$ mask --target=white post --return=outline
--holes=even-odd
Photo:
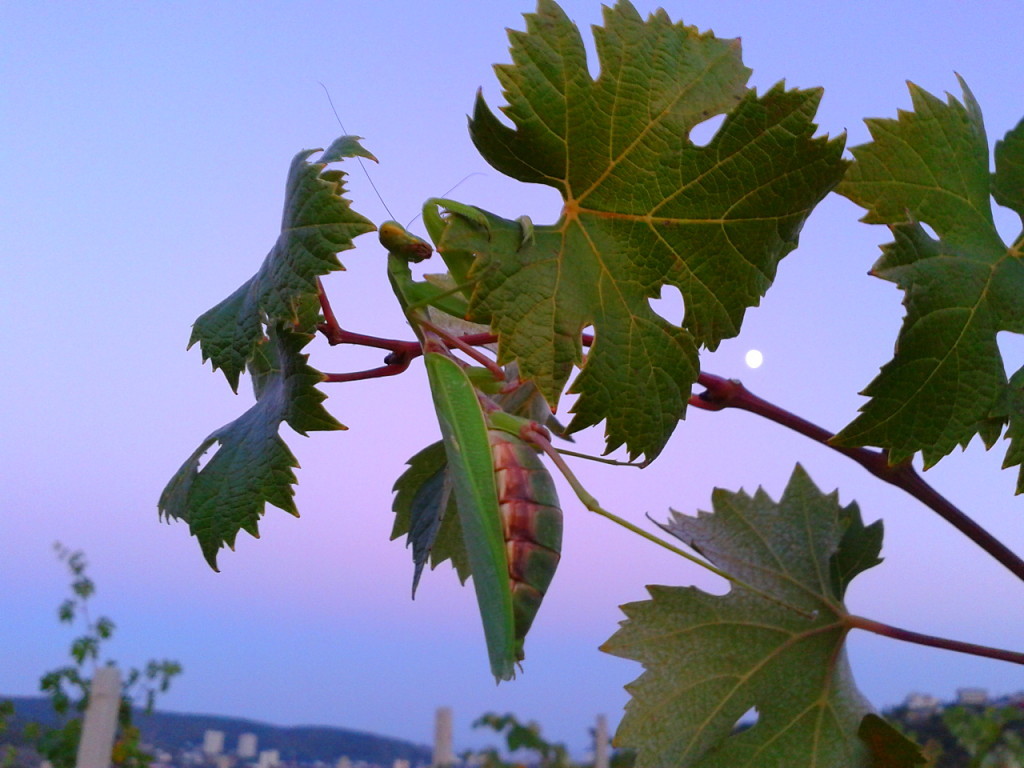
[[[108,666],[97,669],[90,684],[89,703],[85,714],[76,763],[77,768],[109,768],[116,730],[122,690],[120,674],[116,667]]]
[[[594,759],[594,768],[609,768],[609,748],[608,729],[606,717],[602,714],[597,716],[597,720],[595,736]]]
[[[454,765],[455,761],[453,749],[452,708],[448,707],[440,707],[436,710],[435,723],[435,735],[432,767],[441,768]]]

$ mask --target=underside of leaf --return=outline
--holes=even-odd
[[[257,402],[239,418],[210,434],[170,480],[158,502],[160,517],[186,520],[213,569],[221,546],[233,547],[239,529],[258,537],[258,523],[267,502],[297,516],[293,495],[295,458],[277,432],[283,421],[301,434],[314,430],[345,429],[321,405],[326,396],[314,387],[324,376],[308,365],[302,350],[311,339],[320,316],[317,277],[342,267],[335,254],[352,247],[352,238],[376,227],[352,209],[343,195],[343,172],[325,169],[328,163],[355,156],[375,159],[353,136],[341,136],[324,151],[318,163],[306,162],[316,150],[301,151],[292,161],[287,180],[281,234],[257,273],[226,299],[196,319],[189,346],[199,341],[203,357],[222,370],[236,392],[241,372],[249,369]],[[216,451],[201,468],[203,455]]]
[[[1024,493],[1024,369],[1020,369],[1010,379],[1001,404],[995,411],[993,415],[1008,422],[1005,437],[1010,443],[1004,458],[1003,468],[1019,467],[1016,488],[1016,494]]]
[[[296,481],[294,470],[299,464],[278,433],[283,421],[301,435],[314,430],[345,429],[321,405],[326,396],[314,386],[323,379],[322,374],[309,366],[301,349],[311,340],[310,336],[276,326],[258,348],[250,366],[257,402],[239,418],[212,433],[179,469],[162,493],[158,506],[160,517],[187,521],[191,534],[197,537],[204,555],[211,567],[217,570],[217,554],[224,545],[233,548],[237,533],[242,529],[258,538],[258,522],[268,503],[298,517],[292,486]],[[215,453],[200,470],[200,458],[216,444]]]
[[[463,540],[454,497],[450,492],[450,482],[443,443],[439,441],[422,450],[408,461],[408,467],[396,482],[393,489],[396,493],[393,503],[393,510],[396,516],[391,539],[407,534],[407,545],[411,547],[414,565],[413,590],[414,597],[424,564],[429,561],[432,569],[448,558],[463,584],[470,575],[470,567]]]
[[[643,21],[627,1],[605,10],[605,26],[594,29],[601,71],[596,81],[589,75],[581,34],[553,1],[541,0],[536,14],[527,14],[527,32],[510,32],[513,64],[496,67],[508,104],[503,111],[516,127],[508,128],[479,97],[470,126],[474,142],[490,165],[515,178],[558,188],[565,202],[557,223],[524,229],[522,223],[481,212],[472,216],[453,209],[439,248],[476,253],[470,318],[491,326],[499,336],[501,362],[516,361],[552,405],[556,405],[574,366],[583,366],[573,391],[580,394],[570,431],[605,422],[609,450],[624,444],[632,456],[656,457],[682,415],[698,372],[697,351],[738,333],[746,308],[757,305],[773,280],[779,260],[795,247],[805,217],[843,175],[842,139],[814,138],[814,116],[821,91],[787,91],[779,85],[761,97],[748,90],[738,44],[671,21],[662,11]],[[686,315],[680,327],[657,315],[648,304],[667,284],[682,291]],[[707,146],[696,146],[688,137],[695,125],[724,112],[728,118]],[[597,340],[584,361],[579,333],[592,325]]]
[[[849,768],[871,766],[869,746],[857,736],[863,718],[872,709],[855,687],[844,651],[846,611],[841,598],[849,580],[876,562],[881,540],[881,523],[863,526],[856,504],[841,508],[835,494],[823,495],[799,466],[777,504],[760,490],[754,495],[715,490],[713,497],[714,512],[693,517],[677,514],[663,527],[737,580],[725,596],[710,595],[694,588],[650,586],[651,600],[622,606],[628,619],[602,649],[643,663],[646,672],[627,688],[632,696],[616,737],[616,744],[638,750],[637,766],[691,766],[723,768],[774,766]],[[759,713],[756,725],[736,733],[734,726],[752,707]]]
[[[293,159],[288,176],[281,233],[257,273],[226,299],[200,316],[194,324],[189,347],[199,341],[204,361],[210,359],[215,369],[221,369],[233,390],[237,390],[239,378],[263,337],[265,326],[276,322],[286,323],[305,333],[313,332],[318,316],[318,306],[308,298],[317,296],[317,277],[343,268],[336,254],[353,247],[352,238],[376,229],[370,221],[354,211],[344,196],[344,172],[324,169],[328,163],[355,156],[373,158],[353,136],[341,136],[323,154],[319,163],[311,163],[306,160],[318,150],[303,150]]]

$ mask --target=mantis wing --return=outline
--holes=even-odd
[[[486,419],[475,391],[464,371],[453,359],[436,352],[427,352],[424,357],[433,398],[441,430],[486,640],[492,673],[499,681],[514,678],[517,645],[507,556]]]

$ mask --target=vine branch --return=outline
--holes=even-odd
[[[852,459],[878,478],[901,489],[934,511],[1024,582],[1024,561],[998,539],[940,494],[920,477],[908,460],[892,466],[885,451],[837,446],[830,442],[835,434],[751,393],[741,382],[702,372],[697,380],[706,390],[690,398],[689,404],[705,410],[717,411],[727,408],[736,408],[748,411],[793,430]]]
[[[347,373],[324,373],[322,381],[329,383],[342,383],[386,377],[401,374],[408,368],[411,357],[400,364],[388,364],[375,368],[366,370]]]
[[[389,354],[385,357],[383,366],[360,371],[341,373],[325,373],[323,381],[329,383],[342,383],[386,377],[401,374],[407,369],[413,360],[424,353],[420,342],[391,339],[357,333],[344,329],[338,321],[321,281],[317,278],[318,297],[325,322],[317,324],[317,328],[331,346],[347,344],[387,350]],[[488,367],[490,362],[485,363],[475,355],[472,348],[496,343],[498,339],[496,334],[484,332],[457,336],[445,335],[452,344]],[[590,347],[595,339],[592,334],[581,334],[581,344]],[[436,332],[442,332],[440,328],[430,327]]]
[[[409,341],[389,339],[356,333],[343,329],[338,322],[319,277],[317,281],[318,296],[324,318],[324,322],[317,325],[317,330],[323,334],[330,345],[349,344],[384,349],[392,353],[409,356],[410,361],[421,352],[419,343],[415,341]]]
[[[861,629],[894,639],[917,644],[1024,665],[1024,653],[1005,650],[933,636],[899,628],[855,615],[847,615],[844,623],[849,627]]]

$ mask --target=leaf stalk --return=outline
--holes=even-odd
[[[1024,653],[1000,649],[919,633],[889,625],[856,615],[848,615],[844,623],[850,628],[861,629],[894,639],[917,644],[1024,665]]]

